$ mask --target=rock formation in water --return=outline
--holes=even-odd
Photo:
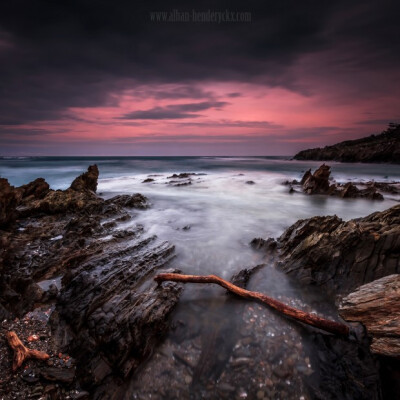
[[[359,286],[387,275],[400,273],[399,253],[400,249],[400,204],[382,212],[377,212],[365,217],[348,221],[344,221],[336,216],[320,216],[298,221],[286,230],[278,240],[278,246],[280,257],[279,265],[283,270],[302,282],[320,286],[332,294],[347,294]]]
[[[297,160],[312,160],[329,161],[352,162],[375,163],[391,163],[400,164],[400,124],[390,124],[387,130],[378,135],[374,135],[361,139],[345,141],[331,146],[327,146],[323,148],[317,148],[300,151],[293,158]]]
[[[290,193],[295,192],[294,187],[300,186],[303,192],[309,195],[319,194],[326,195],[335,196],[343,198],[363,198],[373,200],[384,200],[383,196],[380,191],[388,192],[396,195],[398,191],[397,185],[380,182],[357,183],[358,185],[367,187],[360,189],[358,188],[355,183],[350,182],[343,184],[331,182],[331,173],[330,166],[323,164],[312,173],[310,169],[305,172],[300,182],[296,180],[290,182],[288,181],[283,183],[291,186]]]
[[[127,377],[149,355],[168,329],[168,316],[178,301],[182,287],[176,283],[158,287],[152,280],[153,275],[161,268],[165,267],[174,255],[174,247],[167,242],[161,242],[154,236],[147,235],[143,226],[132,223],[131,228],[119,229],[119,224],[132,218],[132,210],[148,208],[148,200],[140,194],[117,196],[106,201],[96,195],[98,170],[96,165],[89,167],[88,171],[74,180],[69,189],[52,191],[42,178],[18,188],[13,188],[4,178],[0,182],[0,238],[1,242],[0,267],[0,320],[10,320],[23,315],[39,305],[49,303],[55,306],[50,320],[58,350],[71,354],[76,361],[80,384],[100,398],[117,390],[119,377]],[[55,277],[62,277],[62,285],[59,291],[51,285],[48,291],[41,288],[38,282]]]

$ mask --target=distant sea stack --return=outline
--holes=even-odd
[[[327,146],[323,148],[316,148],[301,151],[294,156],[294,159],[299,160],[335,161],[344,162],[379,163],[387,163],[400,164],[400,124],[391,123],[385,131],[378,135],[373,135],[361,139],[345,141],[331,146]]]

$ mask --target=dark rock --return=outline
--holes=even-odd
[[[156,181],[155,180],[151,178],[148,178],[142,181],[144,182],[141,183],[148,183]]]
[[[16,195],[15,188],[9,184],[8,180],[0,177],[0,228],[7,225],[11,222],[15,220],[16,216],[16,212],[15,210],[18,203],[17,197]]]
[[[363,399],[381,400],[381,390],[378,364],[376,360],[370,353],[368,347],[368,339],[365,334],[360,341],[356,341],[335,336],[312,332],[307,332],[305,339],[309,342],[308,345],[314,349],[317,356],[312,358],[311,363],[315,372],[309,378],[305,378],[310,390],[311,398],[317,400],[334,399],[365,400]]]
[[[301,185],[305,185],[304,184],[308,179],[309,178],[311,177],[312,173],[311,174],[311,169],[310,169],[306,171],[303,176],[300,182]]]
[[[40,373],[43,378],[50,381],[55,381],[69,384],[73,382],[75,378],[75,368],[63,368],[49,367],[45,367],[40,370]]]
[[[107,204],[117,205],[121,207],[144,209],[145,209],[149,207],[148,199],[144,196],[138,193],[137,194],[131,195],[119,195],[114,197],[110,199],[105,202]]]
[[[88,190],[96,193],[97,188],[97,184],[99,172],[97,165],[92,165],[88,167],[88,171],[76,178],[72,183],[70,187],[73,190],[80,192]]]
[[[388,129],[379,134],[356,140],[345,141],[332,146],[327,146],[324,148],[317,148],[301,151],[294,156],[294,159],[301,160],[330,160],[346,162],[381,163],[400,163],[400,124],[390,124]]]
[[[246,181],[246,184],[250,185],[254,185],[255,183],[256,182],[249,180],[251,181]]]
[[[400,273],[400,264],[398,258],[400,247],[400,204],[382,212],[377,212],[365,217],[345,222],[336,216],[316,217],[305,220],[300,220],[287,229],[278,240],[280,258],[279,265],[284,271],[293,275],[302,282],[322,286],[331,294],[346,294],[361,285],[390,274]]]
[[[148,206],[147,199],[139,194],[116,197],[107,201],[94,194],[97,167],[91,167],[87,173],[76,179],[68,190],[46,191],[44,181],[38,179],[33,185],[27,185],[29,195],[24,198],[25,188],[18,191],[20,197],[18,226],[11,225],[0,236],[2,251],[0,255],[0,315],[5,318],[21,317],[35,306],[49,301],[56,305],[50,321],[53,329],[53,340],[57,341],[57,348],[73,356],[79,372],[77,377],[85,388],[108,395],[117,387],[120,377],[128,376],[153,350],[168,329],[170,313],[178,301],[182,286],[174,283],[166,283],[159,287],[153,284],[152,278],[158,269],[167,265],[174,255],[174,248],[171,244],[146,236],[143,227],[138,225],[129,230],[118,230],[118,224],[109,223],[115,221],[121,222],[131,218],[126,208],[144,208]],[[42,375],[46,380],[69,382],[74,378],[66,367],[61,369],[54,366],[55,370],[46,368]],[[54,286],[44,294],[36,282],[62,275],[62,286],[58,295]],[[2,183],[7,190],[1,191],[0,196],[16,194],[14,190],[5,179]],[[17,198],[11,202],[3,201],[7,206],[14,207],[17,203]],[[71,365],[70,361],[60,360],[59,365]]]
[[[304,192],[308,194],[328,194],[330,187],[329,179],[330,175],[330,167],[324,164],[322,164],[313,174],[309,174],[305,180],[305,177],[308,171],[306,173],[304,177],[303,175],[302,182],[304,179],[303,188]]]
[[[348,183],[346,183],[343,188],[340,192],[340,197],[345,198],[357,198],[359,195],[359,191],[356,186],[355,186],[350,182]]]
[[[260,238],[254,238],[250,243],[250,244],[253,248],[257,250],[261,250],[272,251],[276,249],[277,245],[277,244],[276,240],[272,238],[268,238],[267,240]]]
[[[378,192],[376,186],[370,185],[365,189],[359,190],[353,183],[349,182],[343,185],[335,183],[330,184],[330,167],[324,164],[323,164],[312,174],[310,169],[305,173],[300,183],[304,192],[311,195],[314,194],[320,194],[336,196],[343,198],[364,198],[374,200],[383,200],[382,194]],[[293,193],[295,189],[291,186],[289,193]]]
[[[371,186],[365,189],[361,190],[360,190],[354,185],[350,182],[344,185],[342,189],[338,192],[339,196],[343,198],[365,198],[373,200],[382,200],[384,199],[381,193],[377,192],[377,191],[376,187]]]
[[[16,190],[21,198],[22,199],[24,199],[31,196],[35,199],[40,199],[44,198],[49,191],[50,189],[49,184],[42,178],[37,178],[37,179],[25,185],[18,187]]]
[[[198,175],[195,173],[185,173],[175,174],[174,172],[174,174],[166,178],[169,179],[179,179],[190,178],[190,176]]]

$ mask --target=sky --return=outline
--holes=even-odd
[[[15,0],[0,2],[0,155],[52,155],[56,156],[103,155],[141,156],[152,155],[292,155],[303,149],[328,145],[381,132],[389,122],[400,122],[400,3],[396,1],[347,0],[237,1],[104,1],[70,0],[64,1]]]

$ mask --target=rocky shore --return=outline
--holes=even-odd
[[[336,216],[315,217],[298,221],[290,227],[276,240],[272,238],[266,240],[259,238],[252,241],[254,247],[264,252],[270,261],[302,285],[320,288],[338,307],[343,318],[349,321],[361,322],[367,331],[357,331],[357,344],[331,337],[327,348],[326,337],[313,344],[335,359],[339,356],[351,371],[356,365],[367,365],[366,360],[369,360],[370,377],[376,376],[380,370],[380,382],[372,392],[350,398],[380,398],[382,392],[385,399],[397,397],[400,392],[398,381],[400,366],[398,360],[400,356],[400,291],[399,287],[400,261],[400,204],[382,212],[377,212],[365,217],[348,221],[344,221]],[[321,372],[336,377],[336,371],[322,361]],[[326,393],[320,398],[346,398],[346,393],[341,397],[329,397],[333,394]],[[369,380],[367,372],[362,379]],[[354,349],[364,343],[356,353]],[[346,390],[351,390],[351,383]],[[351,361],[348,357],[351,352]]]
[[[135,214],[152,206],[141,194],[121,195],[105,200],[96,195],[99,170],[94,164],[65,190],[52,190],[42,178],[15,189],[6,179],[0,179],[0,344],[0,397],[6,399],[31,398],[58,399],[195,399],[199,398],[254,399],[390,399],[400,392],[395,380],[399,369],[399,297],[400,205],[359,219],[344,221],[335,216],[318,217],[297,221],[277,239],[254,239],[251,245],[264,255],[264,264],[248,267],[231,277],[232,283],[252,289],[267,268],[270,272],[269,279],[276,279],[276,288],[283,272],[306,294],[304,298],[288,297],[278,291],[269,294],[290,305],[338,319],[338,310],[351,326],[351,335],[347,338],[333,336],[292,321],[269,309],[236,298],[220,289],[203,288],[200,302],[179,304],[183,286],[176,283],[155,284],[152,277],[168,268],[175,254],[173,245],[147,233],[145,227],[135,222]],[[48,361],[29,360],[15,374],[11,372],[12,352],[4,335],[13,330],[27,347],[47,352]],[[340,193],[345,189],[337,185],[332,188],[329,167],[323,166],[314,173],[307,172],[299,184],[306,193]],[[170,176],[171,185],[189,184],[194,174],[183,173]],[[322,290],[328,304],[321,304],[321,296],[306,298],[314,290]]]
[[[88,391],[96,398],[121,398],[122,383],[153,350],[154,346],[168,330],[168,316],[180,298],[181,286],[172,283],[158,287],[151,279],[155,272],[164,267],[174,255],[174,246],[147,235],[140,224],[128,230],[118,228],[121,223],[132,218],[132,210],[148,208],[148,200],[140,194],[119,196],[106,201],[96,195],[98,168],[92,165],[86,173],[75,179],[68,190],[51,190],[43,178],[18,188],[11,187],[5,179],[1,179],[0,202],[1,241],[0,272],[0,317],[2,321],[1,336],[8,330],[16,330],[25,338],[28,334],[14,326],[21,318],[29,324],[36,316],[26,317],[28,312],[39,307],[43,310],[41,320],[50,314],[51,340],[48,351],[69,354],[70,366],[58,365],[62,370],[76,365],[76,373],[66,381],[61,377],[48,378],[39,362],[29,363],[34,380],[27,383],[20,374],[2,377],[0,391],[12,398],[19,398],[29,384],[31,392],[46,394],[49,386],[55,383],[66,393]],[[48,346],[40,340],[31,345]],[[53,367],[54,361],[52,356],[48,362]],[[64,398],[83,398],[70,395]],[[9,350],[7,360],[12,356]]]
[[[390,124],[388,128],[379,135],[373,135],[362,139],[345,141],[331,146],[327,146],[323,148],[316,148],[301,151],[294,156],[294,159],[299,160],[333,161],[348,162],[379,163],[387,163],[400,164],[400,124]]]

